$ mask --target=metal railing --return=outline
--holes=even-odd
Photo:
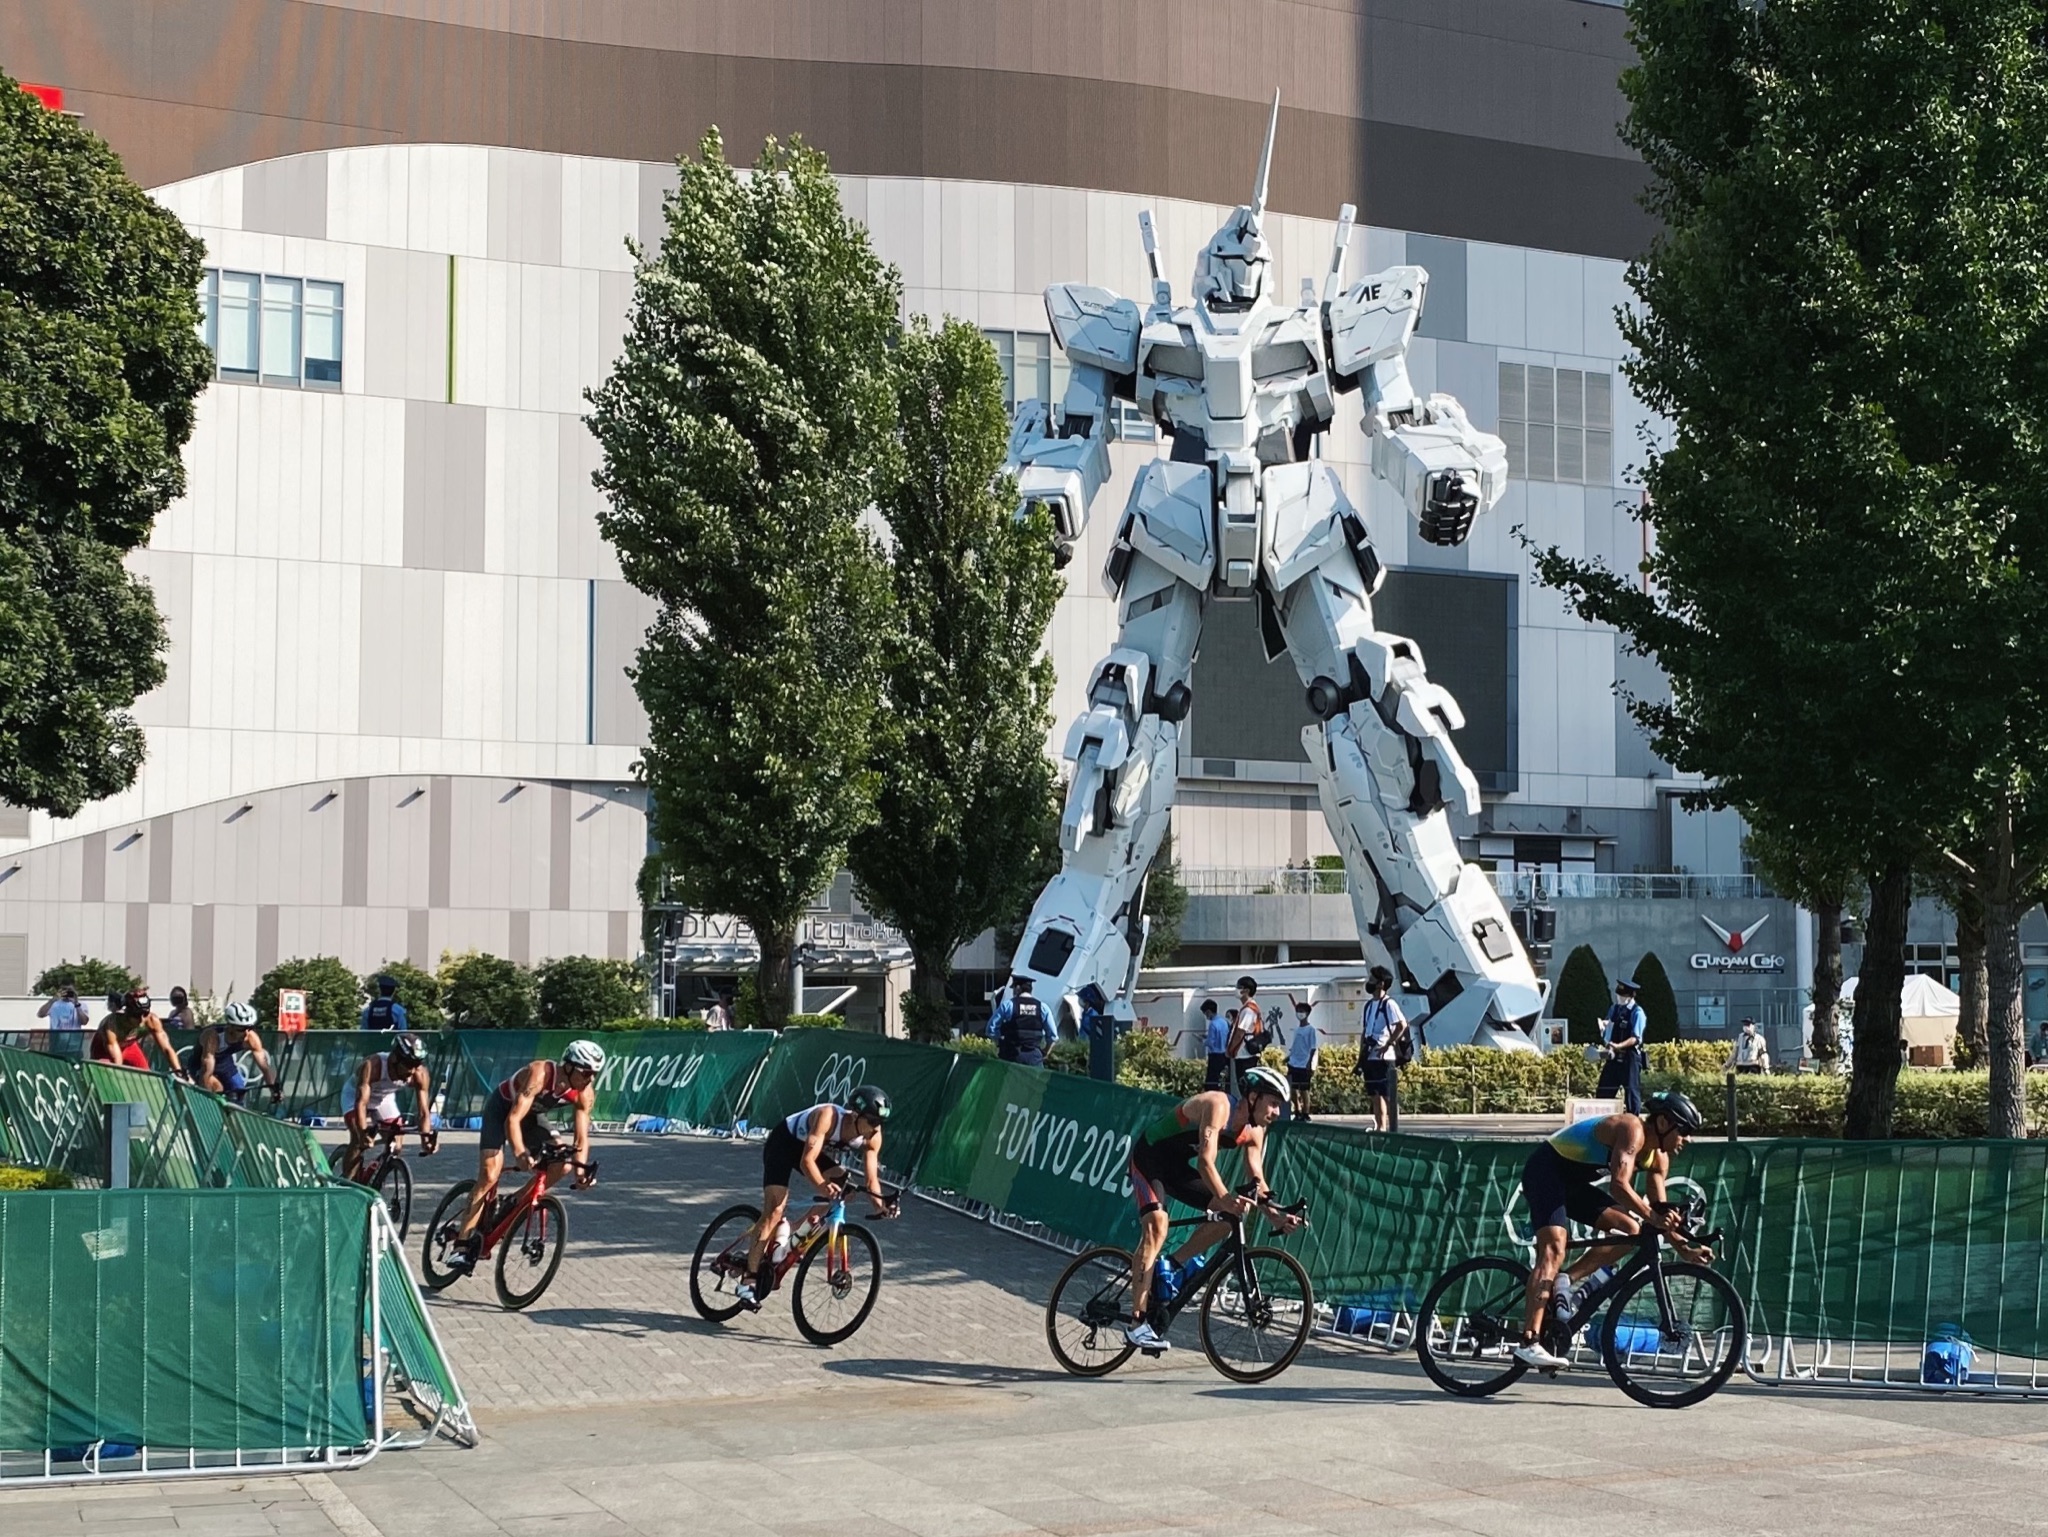
[[[1751,875],[1699,875],[1683,872],[1621,873],[1494,871],[1491,877],[1504,902],[1512,905],[1563,900],[1664,900],[1731,901],[1766,899],[1775,895],[1761,878]],[[1214,897],[1348,895],[1351,886],[1345,869],[1295,866],[1267,867],[1187,866],[1181,871],[1181,881],[1192,896]]]

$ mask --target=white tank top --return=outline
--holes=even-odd
[[[399,1115],[397,1096],[399,1089],[410,1082],[410,1073],[405,1079],[392,1078],[389,1062],[389,1053],[376,1053],[370,1057],[371,1071],[368,1087],[369,1107],[377,1119],[398,1119]],[[357,1081],[353,1076],[344,1084],[343,1111],[355,1108]]]
[[[828,1149],[856,1152],[864,1151],[867,1145],[866,1136],[847,1139],[844,1135],[846,1115],[840,1107],[826,1102],[789,1116],[785,1122],[786,1129],[800,1140],[807,1140],[814,1116],[821,1110],[829,1113],[834,1118],[823,1145]]]

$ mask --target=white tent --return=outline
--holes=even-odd
[[[1901,990],[1901,1035],[1914,1060],[1925,1065],[1948,1066],[1960,1013],[1960,1000],[1957,994],[1930,976],[1915,974],[1905,977]],[[1853,1002],[1858,978],[1846,978],[1840,993],[1843,1005]],[[1811,1035],[1811,1006],[1806,1009],[1807,1037]],[[1845,1046],[1849,1044],[1848,1030],[1843,1031]]]

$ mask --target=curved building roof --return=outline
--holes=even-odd
[[[17,0],[0,10],[0,69],[58,87],[147,186],[306,150],[388,142],[476,143],[636,161],[671,160],[716,123],[736,156],[750,157],[764,135],[800,133],[825,149],[839,172],[1058,185],[1231,203],[1244,197],[1272,89],[1284,94],[1271,200],[1279,210],[1328,217],[1346,200],[1377,226],[1612,257],[1636,255],[1654,226],[1635,201],[1646,174],[1614,134],[1623,109],[1616,78],[1631,57],[1621,11],[1582,0],[870,0],[179,0]]]

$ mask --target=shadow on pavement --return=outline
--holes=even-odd
[[[993,1387],[1001,1387],[1030,1382],[1063,1382],[1075,1379],[1061,1370],[987,1365],[902,1358],[871,1358],[867,1359],[828,1359],[822,1363],[824,1370],[838,1375],[930,1384],[964,1384]]]

